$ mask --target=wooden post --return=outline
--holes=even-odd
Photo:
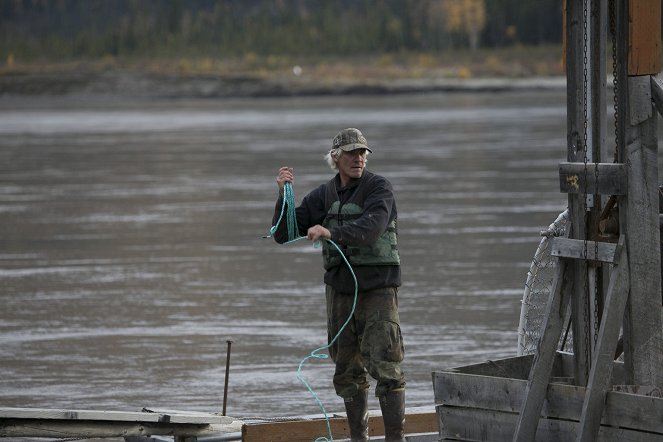
[[[567,259],[559,259],[556,266],[557,270],[553,283],[552,292],[547,305],[542,328],[542,334],[529,376],[522,405],[513,437],[513,442],[530,442],[534,440],[553,365],[554,358],[564,322],[565,313],[569,303],[570,293],[566,281],[574,276],[568,274],[572,266]]]
[[[632,24],[629,28],[629,37],[630,47],[628,61],[628,73],[630,76],[649,75],[657,75],[661,70],[661,4],[660,0],[631,0],[629,3],[629,16]]]
[[[660,243],[658,208],[658,174],[657,123],[651,100],[651,78],[647,76],[628,77],[628,124],[623,155],[629,167],[628,180],[628,193],[620,207],[620,222],[627,232],[627,247],[629,251],[629,264],[632,274],[631,290],[624,322],[624,347],[627,382],[637,385],[663,385],[663,352],[661,307]]]
[[[608,154],[607,131],[607,81],[605,57],[609,30],[608,25],[608,0],[593,0],[591,3],[590,58],[592,62],[590,91],[591,95],[591,114],[590,112],[592,135],[592,162],[597,163],[614,161],[614,155],[609,158]],[[609,283],[607,266],[591,263],[587,277],[596,287],[589,289],[590,320],[593,342],[596,342],[607,287]],[[599,224],[604,204],[608,201],[610,194],[601,194],[597,191],[593,192],[594,203],[589,214],[590,239],[598,240]]]
[[[639,385],[663,385],[662,371],[663,356],[661,307],[660,238],[658,215],[658,182],[656,119],[652,106],[652,98],[657,99],[657,88],[652,92],[652,83],[656,83],[656,78],[644,74],[656,74],[660,71],[661,6],[658,0],[644,0],[632,1],[622,0],[618,2],[617,25],[619,34],[617,60],[628,60],[628,67],[621,61],[618,67],[618,104],[620,115],[617,123],[620,136],[618,140],[619,152],[619,161],[628,165],[628,192],[620,203],[620,223],[622,232],[627,232],[627,247],[629,251],[629,265],[631,273],[631,287],[624,320],[624,356],[628,383]]]
[[[566,52],[567,84],[567,161],[572,162],[582,162],[584,155],[584,119],[585,97],[584,91],[585,81],[584,75],[585,71],[584,60],[585,51],[584,32],[584,1],[566,1],[566,38],[567,48]],[[589,318],[588,303],[584,291],[587,274],[587,262],[580,260],[575,260],[568,265],[573,267],[574,280],[572,284],[571,310],[573,335],[574,361],[574,378],[577,385],[585,386],[589,372],[590,360],[590,344],[591,338],[587,332],[590,328],[588,322]],[[579,195],[569,194],[568,200],[572,238],[584,240],[586,219],[584,194]]]
[[[618,245],[617,267],[612,271],[598,337],[594,355],[589,379],[585,394],[577,439],[578,442],[591,442],[597,440],[605,403],[606,394],[609,390],[614,356],[618,341],[621,323],[623,317],[629,290],[629,277],[628,256],[623,234]]]

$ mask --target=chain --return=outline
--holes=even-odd
[[[585,180],[583,207],[586,214],[588,208],[587,199],[588,169],[588,108],[587,104],[588,96],[588,41],[588,30],[587,17],[588,13],[587,8],[587,0],[583,2],[584,9],[583,14],[583,93],[583,152],[584,174],[584,182]],[[587,260],[587,247],[588,227],[586,222],[585,225],[584,252],[584,259]]]
[[[583,3],[583,105],[583,152],[584,174],[585,185],[583,196],[583,207],[585,223],[584,228],[584,241],[583,254],[585,265],[585,269],[588,269],[588,248],[589,226],[587,215],[589,209],[588,204],[588,195],[587,191],[588,185],[588,103],[588,47],[589,43],[588,26],[588,10],[587,5],[590,0],[584,0]],[[590,336],[589,319],[589,295],[590,291],[588,273],[586,272],[584,283],[585,302],[583,306],[584,333],[585,339]],[[585,377],[589,378],[589,362],[591,358],[589,346],[585,346],[585,354],[586,368]]]
[[[594,275],[595,276],[594,283],[594,348],[596,348],[599,328],[599,303],[600,289],[600,274],[598,265],[596,265]],[[595,213],[598,213],[601,205],[601,197],[598,191],[599,175],[599,171],[600,149],[595,149],[594,161],[595,165],[594,175],[595,181],[595,197],[594,201]],[[594,239],[594,257],[598,258],[598,241],[596,236]],[[597,221],[597,230],[598,228],[598,219]]]
[[[616,26],[616,11],[617,5],[616,0],[610,0],[609,15],[612,51],[613,85],[613,99],[614,121],[615,145],[614,162],[618,163],[619,141],[619,129],[618,118],[619,114],[618,110],[618,69],[617,46],[617,42],[616,37],[617,33]]]
[[[600,276],[599,268],[596,266],[594,274],[594,325],[593,348],[596,348],[597,341],[598,339],[600,320],[599,312]]]

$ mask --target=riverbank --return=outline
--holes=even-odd
[[[51,62],[17,62],[9,59],[0,69],[0,96],[49,95],[92,95],[141,98],[207,98],[415,93],[442,91],[495,91],[521,89],[545,89],[566,87],[555,50],[535,52],[511,53],[450,54],[435,58],[429,55],[392,56],[388,55],[352,59],[336,58],[298,60],[282,57],[259,57],[250,54],[240,59],[217,60],[204,58],[187,60],[121,61],[111,58],[89,61]]]
[[[185,98],[261,97],[327,95],[420,93],[442,91],[496,91],[522,89],[543,89],[564,88],[566,83],[564,77],[496,78],[417,78],[383,79],[379,78],[361,79],[348,78],[331,81],[318,81],[314,78],[263,78],[255,76],[187,75],[160,74],[120,70],[96,73],[82,72],[69,72],[58,74],[34,72],[28,73],[10,73],[0,76],[0,95],[105,95],[150,98]]]

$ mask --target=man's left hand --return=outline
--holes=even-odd
[[[307,238],[312,241],[316,241],[320,239],[320,238],[324,238],[331,239],[331,235],[330,231],[326,228],[320,225],[316,225],[309,228],[307,232]]]

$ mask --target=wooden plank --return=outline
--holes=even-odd
[[[583,65],[584,49],[582,39],[578,37],[582,34],[582,6],[580,2],[568,0],[565,4],[566,9],[565,24],[566,22],[565,33],[566,48],[564,55],[566,68],[567,88],[567,161],[573,162],[582,160],[582,153],[583,105],[584,100],[583,87]]]
[[[550,298],[547,305],[544,317],[543,331],[527,384],[525,392],[525,399],[522,404],[513,441],[528,442],[533,440],[536,430],[552,368],[558,342],[561,334],[565,312],[570,300],[569,293],[566,289],[567,271],[567,260],[559,260]]]
[[[517,414],[499,413],[483,410],[469,410],[441,407],[439,411],[440,421],[441,437],[455,440],[474,441],[505,441],[510,439],[514,430]],[[565,441],[574,439],[574,422],[546,419],[541,419],[537,428],[536,441]]]
[[[445,369],[443,371],[450,371],[459,373],[480,375],[484,376],[501,377],[524,380],[528,379],[534,358],[533,354],[519,356],[494,360],[489,360],[479,363]],[[554,358],[552,376],[560,378],[567,378],[572,377],[573,371],[573,362],[574,354],[557,351]],[[617,383],[623,383],[623,378],[618,378]],[[615,373],[623,373],[617,367]],[[618,366],[623,364],[618,363]]]
[[[450,406],[468,409],[483,409],[517,414],[521,408],[524,401],[524,394],[527,384],[524,380],[475,375],[455,374],[437,372],[434,381],[436,406]],[[551,383],[547,386],[545,399],[541,411],[541,416],[558,419],[578,420],[582,405],[584,394],[584,388],[566,384]],[[512,432],[509,439],[513,436]]]
[[[457,367],[451,368],[443,370],[459,373],[498,377],[504,377],[516,379],[527,380],[532,366],[534,355],[530,354],[516,357],[493,360]],[[574,371],[574,362],[575,356],[571,353],[557,351],[554,360],[551,376],[557,378],[572,378]],[[614,385],[624,384],[626,380],[624,365],[622,361],[614,361],[612,372],[613,374],[611,383]],[[435,378],[435,371],[433,375]]]
[[[585,49],[583,36],[584,2],[572,1],[566,3],[566,49],[565,53],[566,65],[567,93],[567,162],[583,162],[584,150],[584,111],[586,103],[584,89],[584,67]],[[588,354],[589,342],[590,337],[582,332],[585,328],[583,321],[586,316],[582,310],[585,305],[582,292],[586,279],[586,262],[577,260],[569,266],[572,270],[573,278],[571,286],[574,292],[572,298],[571,309],[573,321],[573,348],[578,356],[574,360],[574,376],[576,383],[584,385],[590,362],[583,356]],[[585,211],[585,200],[582,194],[568,194],[568,204],[570,216],[569,229],[575,239],[584,239]]]
[[[637,429],[644,432],[659,434],[660,440],[663,440],[663,399],[659,398],[614,391],[609,391],[606,396],[604,412],[601,422],[602,425],[615,426],[626,428]],[[619,422],[619,425],[612,424]]]
[[[495,412],[491,410],[469,409],[464,409],[453,407],[438,407],[438,414],[440,422],[440,435],[443,440],[480,441],[502,441],[509,440],[514,428],[517,415],[511,413]],[[573,440],[576,435],[577,422],[573,421],[542,418],[539,423],[535,438],[536,441],[564,441]],[[661,442],[663,435],[656,433],[646,433],[628,428],[601,426],[597,440],[604,442],[622,442],[627,441],[650,442]]]
[[[433,378],[436,408],[445,407],[469,410],[476,409],[513,414],[515,420],[524,400],[524,392],[527,384],[525,380],[492,377],[451,372],[435,371]],[[663,399],[659,397],[652,397],[616,391],[607,391],[601,425],[636,429],[640,431],[654,433],[663,435]],[[552,383],[547,386],[545,398],[540,415],[546,418],[579,422],[587,389],[583,387],[558,383]],[[511,431],[509,439],[514,435]]]
[[[577,240],[568,238],[554,237],[551,243],[551,255],[562,258],[581,259],[585,259],[610,263],[614,262],[616,251],[617,253],[617,244],[612,243],[589,241]]]
[[[106,421],[73,420],[67,421],[62,420],[16,419],[4,419],[0,420],[0,437],[14,438],[23,437],[35,438],[39,437],[52,438],[71,438],[82,439],[91,438],[134,437],[154,435],[187,436],[207,436],[240,432],[241,426],[234,427],[231,432],[227,425],[213,424],[209,425],[201,424],[179,424],[150,422]]]
[[[271,422],[246,423],[242,428],[242,442],[309,442],[317,437],[328,436],[328,430],[325,418],[319,418]],[[429,433],[438,431],[436,413],[432,411],[406,411],[405,433]],[[329,419],[330,428],[334,439],[349,438],[350,434],[345,416],[334,416]],[[372,437],[384,435],[384,427],[381,415],[371,414],[369,418],[369,435]]]
[[[310,441],[323,436],[328,437],[328,430],[326,421],[323,419],[317,419],[313,420],[309,420],[278,422],[266,422],[251,424],[245,424],[242,429],[242,442],[285,441],[299,442]],[[343,417],[334,417],[329,419],[329,425],[334,438],[348,438],[350,433],[347,424],[347,420]],[[376,431],[375,423],[369,419],[369,431]]]
[[[641,123],[627,128],[626,141],[622,154],[625,163],[629,163],[628,186],[628,193],[620,203],[620,224],[627,234],[626,238],[631,276],[630,292],[624,323],[624,346],[625,366],[628,373],[627,384],[642,385],[663,385],[663,344],[661,312],[661,298],[660,233],[658,217],[658,161],[657,118],[655,115]],[[629,103],[642,101],[643,97],[636,91],[629,91]]]
[[[91,438],[157,435],[172,435],[186,437],[205,436],[241,432],[242,422],[231,417],[207,413],[174,411],[150,412],[137,412],[27,408],[12,408],[0,407],[0,437],[51,437]]]
[[[209,413],[193,413],[173,411],[163,412],[135,412],[92,410],[30,408],[16,408],[0,407],[0,419],[12,418],[17,419],[75,420],[112,421],[141,422],[156,422],[192,424],[229,424],[238,420],[226,416],[222,416]]]
[[[629,107],[629,120],[632,127],[640,124],[651,118],[653,115],[653,111],[651,91],[651,76],[644,76],[628,77],[628,88],[630,96]]]
[[[663,116],[663,78],[660,73],[655,76],[651,76],[651,93],[654,104],[659,114],[659,115]]]
[[[628,2],[630,23],[629,30],[629,42],[628,75],[652,75],[661,72],[661,49],[660,45],[661,39],[661,4],[660,0],[640,0]]]
[[[528,378],[534,357],[532,354],[513,357],[495,360],[489,360],[484,362],[458,367],[447,369],[447,371],[454,371],[467,374],[476,374],[484,376],[490,376],[503,377],[526,380]]]
[[[596,344],[587,388],[583,406],[577,442],[589,442],[596,441],[604,408],[605,398],[610,385],[612,367],[629,291],[629,275],[627,251],[624,245],[624,236],[622,235],[619,240],[620,252],[617,266],[612,271]]]
[[[641,395],[659,398],[663,398],[663,392],[662,387],[656,386],[627,385],[613,385],[612,389],[615,391],[628,393],[636,395]]]
[[[627,181],[625,169],[623,164],[615,163],[588,163],[585,167],[585,163],[571,162],[562,162],[559,166],[560,188],[561,193],[578,194],[624,195],[627,190]],[[598,168],[598,176],[596,172]]]
[[[434,380],[435,400],[436,405],[460,407],[470,409],[474,408],[516,413],[521,409],[527,383],[523,380],[475,375],[453,374],[442,372],[435,372]],[[558,419],[578,420],[582,407],[585,391],[583,387],[558,383],[552,383],[547,386],[545,399],[541,411],[541,416]]]

